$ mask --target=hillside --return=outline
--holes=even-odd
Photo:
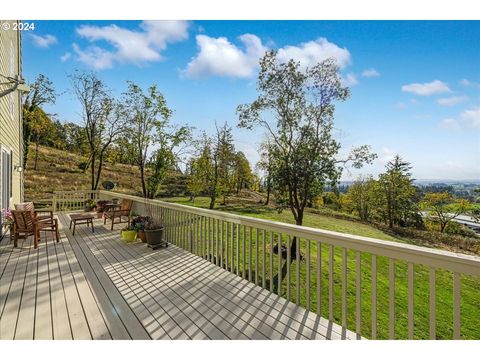
[[[85,172],[78,167],[80,163],[87,159],[79,155],[56,149],[42,146],[39,147],[39,157],[37,170],[33,169],[35,150],[31,145],[25,175],[25,200],[40,200],[51,199],[53,191],[61,191],[85,189],[90,189],[90,178],[88,170]],[[115,191],[133,194],[141,190],[141,186],[139,176],[139,171],[135,167],[121,164],[117,164],[105,163],[103,169],[100,183],[106,180],[111,181],[116,184]]]

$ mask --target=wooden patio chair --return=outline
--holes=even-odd
[[[34,237],[34,249],[38,248],[38,243],[40,240],[40,232],[42,231],[55,232],[56,240],[58,244],[60,237],[58,227],[58,219],[44,219],[42,220],[35,218],[31,211],[27,210],[13,210],[12,214],[14,221],[14,247],[18,247],[18,238],[21,236],[25,236],[27,237],[33,235]]]
[[[53,211],[50,209],[35,209],[34,204],[33,202],[25,202],[23,203],[15,204],[15,210],[22,211],[28,211],[32,212],[34,219],[39,220],[46,220],[48,219],[53,220]]]
[[[133,200],[123,199],[120,208],[114,208],[110,209],[104,213],[104,224],[106,224],[107,219],[111,221],[111,230],[113,230],[113,225],[126,222],[130,225],[131,219],[131,213],[133,202]],[[122,220],[125,216],[128,220]],[[115,219],[119,219],[119,221],[115,222]]]

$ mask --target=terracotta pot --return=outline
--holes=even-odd
[[[147,242],[146,235],[144,230],[139,230],[137,233],[137,238],[141,240],[144,244],[145,243]]]
[[[103,218],[103,212],[99,212],[95,213],[97,214],[97,219],[99,219]]]

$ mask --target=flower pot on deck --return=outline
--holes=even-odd
[[[97,219],[102,219],[103,217],[103,213],[104,215],[103,211],[99,212],[97,210],[96,217],[97,215]]]
[[[163,239],[164,229],[162,226],[161,228],[149,230],[145,229],[146,242],[152,247],[156,247],[163,243]]]
[[[123,230],[121,231],[122,239],[126,242],[134,242],[136,239],[137,235],[137,231],[135,230]]]
[[[147,243],[145,231],[143,230],[139,230],[137,234],[137,238],[141,240],[143,243]]]

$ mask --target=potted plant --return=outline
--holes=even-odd
[[[145,226],[145,233],[146,241],[151,249],[156,249],[160,247],[166,247],[169,245],[163,240],[164,234],[164,227],[156,222],[150,217],[148,222]]]
[[[135,216],[132,220],[131,224],[137,231],[137,238],[141,240],[141,241],[145,243],[147,242],[146,238],[145,231],[146,226],[150,223],[150,217],[146,216]]]
[[[133,242],[136,240],[137,235],[137,231],[133,225],[131,224],[122,229],[121,231],[121,235],[123,240],[128,243]]]
[[[95,200],[91,199],[89,199],[85,201],[84,210],[86,212],[90,212],[96,207],[96,203]]]
[[[99,218],[99,219],[103,217],[104,209],[105,211],[105,205],[109,202],[106,200],[99,200],[98,202],[97,200],[96,206],[97,218]]]

